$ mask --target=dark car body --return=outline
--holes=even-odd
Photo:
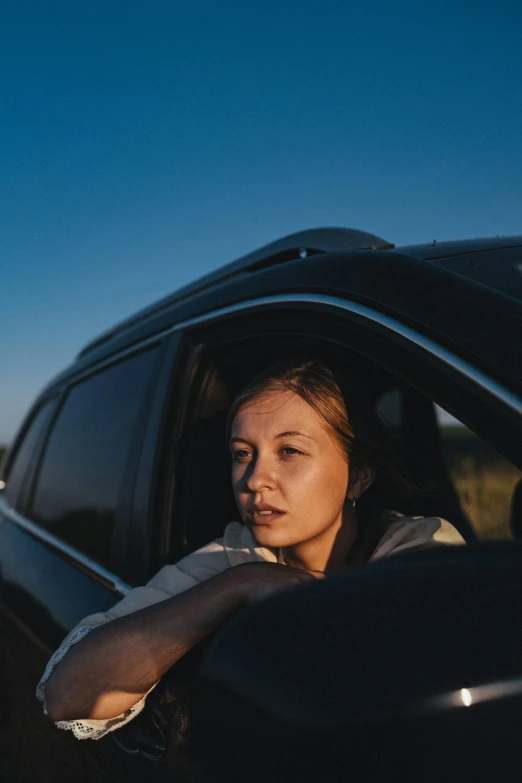
[[[163,564],[174,561],[219,535],[236,513],[228,484],[228,464],[223,444],[224,421],[230,400],[246,381],[274,360],[298,353],[319,355],[349,371],[376,404],[395,399],[393,416],[383,419],[402,458],[419,481],[434,481],[433,494],[417,497],[414,513],[447,517],[473,547],[477,537],[443,460],[435,404],[443,407],[520,470],[522,461],[522,236],[398,247],[360,231],[322,229],[289,236],[223,268],[132,317],[88,345],[74,362],[42,391],[5,457],[1,471],[0,512],[0,565],[6,622],[12,633],[22,634],[38,669],[67,632],[85,615],[109,608],[134,585],[144,583]],[[236,623],[226,644],[221,637],[206,663],[207,682],[232,694],[238,671],[244,670],[243,682],[257,679],[249,667],[250,653],[233,646]],[[256,704],[256,688],[238,686],[236,696],[266,712],[267,704]],[[410,572],[413,591],[429,568],[420,563]],[[329,721],[318,718],[306,731],[325,732]],[[516,532],[520,511],[514,502],[509,525]],[[342,581],[327,588],[340,596],[347,587]],[[226,658],[234,659],[233,676],[227,671]],[[497,680],[508,676],[499,662]],[[361,581],[349,590],[367,590]],[[282,693],[273,705],[289,701]],[[316,698],[313,709],[325,717]],[[341,720],[334,729],[350,730]],[[277,680],[277,667],[266,674]],[[270,720],[278,722],[277,705]],[[400,709],[400,697],[389,714]]]

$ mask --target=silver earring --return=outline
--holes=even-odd
[[[352,500],[352,508],[355,509],[356,505],[356,500],[354,497]]]

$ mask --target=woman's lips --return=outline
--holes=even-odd
[[[272,524],[283,516],[285,512],[278,511],[274,510],[266,511],[255,511],[251,511],[249,515],[254,525],[259,526],[268,526]]]

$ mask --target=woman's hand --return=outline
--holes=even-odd
[[[262,599],[275,592],[297,586],[300,584],[324,577],[324,573],[317,571],[308,571],[290,566],[274,563],[253,562],[234,567],[228,572],[230,577],[236,581],[236,586],[243,604],[248,604],[254,601]]]

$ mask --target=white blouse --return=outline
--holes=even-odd
[[[177,595],[236,565],[253,561],[284,562],[278,551],[259,546],[248,528],[240,522],[232,522],[227,525],[223,538],[217,539],[172,565],[166,565],[144,586],[134,588],[109,611],[93,614],[83,619],[67,636],[52,656],[38,685],[36,695],[43,704],[47,714],[45,685],[55,667],[64,657],[73,645],[79,642],[95,627]],[[458,531],[446,521],[439,518],[405,517],[391,511],[393,520],[371,557],[370,562],[407,550],[423,548],[436,543],[464,543]],[[102,720],[86,719],[56,722],[59,728],[72,730],[77,739],[98,739],[127,723],[140,713],[144,706],[147,693],[127,711],[116,717]]]

